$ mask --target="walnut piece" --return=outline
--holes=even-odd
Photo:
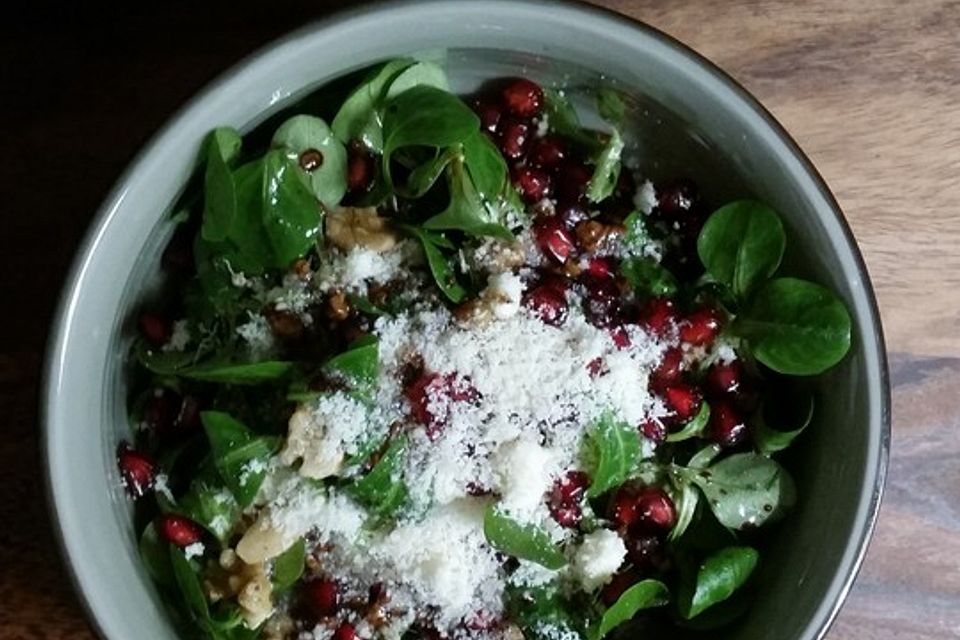
[[[624,233],[625,229],[622,224],[606,224],[597,220],[587,220],[577,224],[574,230],[579,246],[586,252],[591,253],[597,250],[606,241]]]
[[[244,534],[237,545],[236,552],[240,559],[249,564],[261,563],[274,557],[285,551],[289,544],[280,531],[273,527],[269,519],[268,514],[265,510],[260,515],[257,520]]]
[[[204,585],[208,599],[212,602],[235,596],[246,625],[251,629],[259,627],[274,611],[272,599],[272,587],[263,562],[247,563],[237,553],[230,549],[226,549],[220,555],[219,564],[206,580]]]
[[[303,460],[299,470],[300,475],[315,479],[322,479],[337,474],[342,467],[345,453],[339,439],[330,437],[325,424],[318,423],[313,413],[308,409],[302,406],[294,412],[288,423],[288,434],[284,448],[280,454],[281,461],[287,465],[294,465],[298,460]]]
[[[380,252],[386,252],[395,247],[399,239],[396,232],[390,227],[388,219],[377,214],[376,208],[372,207],[362,208],[342,207],[335,211],[327,214],[325,238],[332,244],[342,250],[348,251],[356,247],[362,247]]]

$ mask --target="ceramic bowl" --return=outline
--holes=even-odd
[[[782,214],[788,234],[788,269],[832,287],[846,302],[853,316],[853,348],[843,364],[821,378],[817,418],[789,463],[799,485],[800,504],[788,522],[775,533],[762,565],[757,600],[742,622],[720,635],[737,639],[811,640],[825,635],[855,577],[875,521],[885,471],[889,426],[889,396],[884,349],[874,296],[860,255],[834,198],[814,168],[782,128],[749,94],[706,60],[660,32],[612,13],[586,6],[528,1],[472,0],[388,4],[341,14],[293,33],[233,68],[182,109],[139,155],[106,200],[76,258],[51,333],[43,401],[49,493],[65,557],[94,627],[108,640],[173,639],[177,635],[139,559],[129,506],[121,491],[114,460],[115,446],[130,432],[125,409],[125,360],[132,332],[128,322],[136,303],[154,287],[161,249],[172,231],[169,210],[194,168],[200,141],[216,125],[231,125],[245,131],[333,79],[385,59],[415,52],[445,57],[456,90],[470,90],[485,78],[522,74],[545,83],[564,81],[574,96],[587,96],[601,83],[613,83],[628,94],[643,171],[654,177],[682,174],[695,176],[712,202],[748,195],[767,202]]]

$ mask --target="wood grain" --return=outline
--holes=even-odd
[[[833,640],[960,639],[960,421],[960,35],[960,2],[953,0],[731,0],[721,3],[708,0],[618,0],[602,4],[648,22],[685,42],[722,66],[759,98],[791,132],[832,186],[860,243],[878,293],[891,354],[894,389],[894,447],[888,489],[878,529],[862,573],[829,638]],[[0,409],[4,435],[0,447],[0,639],[82,640],[93,638],[57,557],[43,498],[37,438],[36,391],[47,322],[70,257],[99,202],[142,141],[208,79],[266,41],[344,3],[282,1],[241,6],[216,3],[81,8],[38,5],[0,25],[0,115],[4,124],[0,152],[6,160],[0,183],[5,205],[0,221],[0,291],[7,311],[0,320]]]

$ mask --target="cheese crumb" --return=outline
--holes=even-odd
[[[649,215],[658,204],[655,188],[651,181],[645,180],[637,189],[633,197],[633,203],[636,208],[645,215]]]
[[[585,535],[583,541],[577,550],[573,559],[574,571],[581,584],[586,591],[592,591],[609,582],[613,574],[617,571],[626,555],[626,548],[621,538],[616,532],[606,529],[601,529]]]
[[[196,542],[189,545],[184,548],[184,552],[185,556],[188,560],[193,558],[200,557],[204,554],[205,548],[202,542]]]

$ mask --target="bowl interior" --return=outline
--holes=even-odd
[[[125,367],[133,311],[156,287],[160,252],[173,229],[168,213],[193,168],[200,140],[211,127],[227,123],[247,131],[332,79],[391,56],[414,53],[445,58],[455,90],[471,91],[488,78],[524,74],[545,84],[563,84],[585,112],[591,110],[594,89],[610,83],[627,94],[640,171],[653,179],[682,175],[695,177],[711,203],[747,196],[766,201],[782,214],[788,233],[787,269],[832,287],[845,299],[854,316],[854,346],[848,359],[817,382],[817,416],[788,462],[798,482],[799,505],[788,521],[775,532],[764,555],[756,601],[741,623],[717,636],[744,640],[769,637],[771,628],[784,640],[817,638],[833,613],[860,558],[876,505],[878,478],[882,475],[886,415],[885,368],[869,284],[831,199],[792,148],[738,90],[671,42],[606,14],[559,4],[540,14],[541,4],[516,2],[427,3],[389,7],[300,32],[229,75],[189,107],[155,141],[120,182],[82,252],[64,301],[49,360],[46,418],[51,496],[60,522],[64,546],[89,609],[106,638],[177,637],[138,557],[129,509],[120,489],[113,458],[116,443],[127,435]],[[389,19],[390,34],[378,26]]]

